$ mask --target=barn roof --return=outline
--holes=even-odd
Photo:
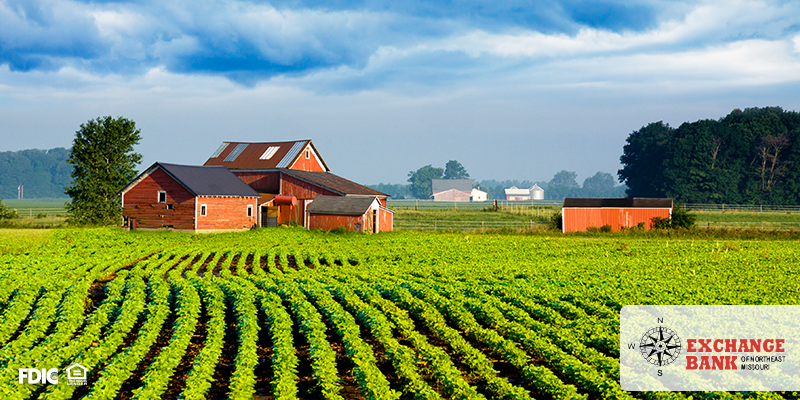
[[[307,213],[327,214],[363,215],[371,208],[376,201],[377,196],[367,197],[330,196],[319,195],[307,207]]]
[[[343,178],[329,172],[317,172],[296,170],[282,169],[282,173],[343,195],[361,195],[376,196],[384,198],[389,196],[386,194]]]
[[[158,168],[163,170],[195,196],[215,196],[260,197],[259,193],[254,190],[226,168],[222,166],[191,166],[156,162],[125,187],[120,193],[126,192],[144,178]]]
[[[673,200],[670,198],[565,198],[563,207],[566,208],[673,208]]]
[[[467,192],[471,192],[474,180],[475,179],[432,179],[432,192],[441,192],[453,189],[460,191]]]
[[[329,169],[310,140],[300,140],[298,141],[272,142],[223,142],[205,163],[204,165],[222,165],[230,169],[260,169],[289,168],[301,155],[303,149],[309,144],[326,171]]]

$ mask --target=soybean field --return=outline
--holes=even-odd
[[[797,394],[764,392],[732,393],[626,392],[619,385],[619,310],[628,304],[797,304],[800,299],[800,244],[781,240],[747,241],[706,239],[565,237],[542,235],[391,232],[375,235],[310,232],[300,228],[275,228],[228,234],[194,235],[165,232],[126,232],[116,229],[59,229],[43,232],[0,231],[0,397],[26,399],[163,399],[572,399],[797,398]],[[58,368],[61,373],[76,362],[87,369],[86,385],[69,385],[61,374],[57,384],[20,384],[19,368]]]

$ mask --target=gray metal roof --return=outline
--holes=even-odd
[[[566,208],[673,208],[673,200],[670,198],[565,198],[563,207]]]
[[[432,192],[438,192],[445,191],[453,189],[466,192],[471,192],[473,185],[474,179],[432,179]]]
[[[377,197],[361,197],[339,196],[332,196],[318,195],[307,207],[308,213],[331,214],[362,215],[368,211]]]
[[[160,167],[196,196],[227,196],[260,197],[259,193],[254,190],[226,168],[223,166],[190,166],[156,162],[148,171],[153,170],[156,166]]]

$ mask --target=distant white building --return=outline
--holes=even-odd
[[[473,195],[475,190],[472,186],[475,179],[432,179],[432,196],[435,201],[460,202],[479,201],[486,201],[488,195],[484,192],[480,191],[478,192],[483,193],[483,200],[475,200]]]
[[[531,199],[534,200],[543,200],[544,198],[544,190],[536,184],[535,184],[529,189],[530,191]]]
[[[535,183],[532,187],[528,188],[517,188],[515,185],[510,188],[504,189],[506,197],[506,200],[512,201],[529,200],[544,200],[544,190]]]
[[[488,198],[488,193],[480,190],[476,188],[473,188],[471,193],[470,200],[473,202],[482,202],[487,200]]]

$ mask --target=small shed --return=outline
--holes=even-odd
[[[256,226],[258,221],[258,210],[257,205],[260,195],[226,168],[222,166],[190,166],[156,162],[120,191],[124,217],[130,229],[170,229],[200,232],[225,231],[247,229]]]
[[[636,227],[639,223],[644,223],[644,228],[648,230],[651,228],[651,221],[653,217],[670,218],[672,212],[673,200],[668,198],[616,198],[606,199],[566,198],[564,202],[562,213],[562,232],[570,232],[587,231],[590,227],[599,228],[606,225],[611,226],[611,231],[618,231],[622,228]]]
[[[330,230],[343,227],[349,231],[374,233],[393,230],[393,211],[383,206],[377,196],[334,196],[318,195],[306,208],[309,229],[315,229]]]

